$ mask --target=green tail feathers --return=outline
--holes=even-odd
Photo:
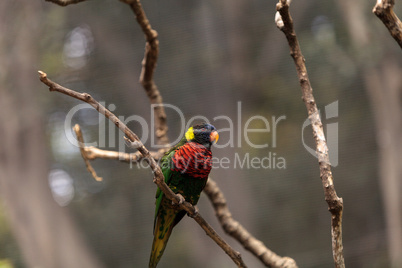
[[[162,239],[158,238],[160,237],[155,236],[153,242],[151,254],[149,264],[149,268],[155,268],[160,260],[166,247],[169,238],[173,227],[172,225],[167,231]]]
[[[159,211],[157,219],[155,223],[154,232],[154,237],[150,259],[149,264],[149,268],[155,268],[160,260],[166,247],[169,238],[171,234],[172,230],[174,226],[174,220],[176,216],[176,212],[172,209],[161,209]]]

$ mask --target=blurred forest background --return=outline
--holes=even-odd
[[[64,124],[68,112],[81,102],[58,93],[50,93],[38,79],[37,70],[44,70],[52,80],[77,91],[89,93],[120,116],[139,115],[150,123],[151,111],[147,97],[139,82],[145,40],[130,8],[122,2],[111,0],[89,1],[63,8],[44,1],[21,0],[0,2],[0,139],[0,260],[16,267],[147,267],[153,237],[154,195],[156,189],[150,170],[114,161],[96,160],[91,163],[104,181],[96,182],[87,171],[79,151],[66,137]],[[276,27],[274,21],[276,1],[244,0],[199,1],[187,0],[150,0],[142,3],[153,28],[159,32],[160,53],[155,79],[165,103],[179,107],[188,120],[195,115],[206,116],[219,130],[230,127],[226,120],[213,120],[215,116],[225,115],[234,120],[236,146],[212,149],[215,157],[227,157],[233,162],[236,156],[263,157],[275,154],[285,159],[287,168],[215,168],[211,174],[224,193],[233,216],[277,254],[294,258],[300,267],[333,267],[330,230],[330,216],[324,198],[317,159],[308,153],[302,143],[302,131],[308,146],[315,148],[310,128],[301,129],[307,117],[294,67],[284,35]],[[329,149],[338,152],[338,164],[333,170],[337,193],[344,201],[343,241],[346,267],[399,267],[397,259],[402,251],[401,216],[401,121],[401,51],[382,23],[371,11],[376,1],[306,1],[293,1],[290,9],[324,125],[338,124],[338,139]],[[185,218],[174,231],[159,267],[234,267],[232,261],[205,234],[193,220]],[[71,122],[80,124],[87,142],[105,141],[101,148],[115,151],[122,134],[91,109],[80,109]],[[277,144],[272,146],[272,133],[249,133],[250,139],[255,144],[269,143],[269,148],[254,149],[245,142],[243,134],[236,131],[253,115],[260,115],[268,119],[272,126],[272,117],[287,116],[276,126]],[[198,206],[201,213],[234,248],[241,252],[248,267],[262,267],[261,263],[223,232],[206,197],[202,196]],[[172,109],[167,109],[170,140],[174,140],[181,135],[179,118]],[[338,101],[338,115],[326,120],[324,107]],[[230,132],[221,131],[219,145],[229,142]],[[141,136],[143,131],[140,124],[132,122],[128,125]],[[249,128],[264,128],[262,121],[253,120]],[[397,4],[395,12],[402,16],[402,5]],[[241,102],[241,118],[238,122],[238,102]]]

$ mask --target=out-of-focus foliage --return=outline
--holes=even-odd
[[[293,257],[300,267],[333,267],[330,234],[330,217],[324,199],[317,160],[306,151],[301,138],[303,132],[307,146],[314,148],[310,127],[302,128],[307,118],[292,60],[284,36],[274,25],[275,1],[165,1],[155,0],[142,2],[152,25],[159,33],[160,53],[155,79],[165,103],[177,106],[188,120],[196,115],[206,116],[218,129],[230,128],[228,121],[214,118],[223,114],[234,122],[233,147],[213,148],[214,155],[220,159],[228,157],[232,168],[215,168],[211,174],[225,194],[234,217],[276,253]],[[384,212],[378,187],[377,150],[372,116],[358,64],[350,55],[351,45],[339,6],[332,2],[294,1],[291,8],[297,32],[324,125],[338,124],[338,164],[333,170],[337,192],[344,200],[344,245],[346,264],[351,267],[387,267],[387,252],[385,240]],[[149,102],[139,82],[145,41],[130,9],[119,1],[98,0],[86,2],[64,8],[49,3],[45,11],[44,36],[37,37],[42,46],[39,67],[60,84],[82,92],[88,92],[116,114],[127,118],[132,115],[142,116],[148,124],[152,120]],[[65,134],[65,119],[79,102],[70,98],[44,90],[41,94],[47,124],[49,145],[52,155],[53,169],[66,171],[73,180],[74,196],[67,205],[72,211],[90,245],[107,267],[146,267],[152,241],[155,187],[150,169],[107,160],[97,160],[92,163],[98,174],[104,178],[104,182],[95,182],[86,170],[78,149],[69,143]],[[204,233],[191,219],[185,219],[174,231],[159,267],[233,267],[233,263]],[[103,149],[118,150],[122,134],[93,110],[81,109],[72,117],[72,124],[80,123],[86,142],[97,142]],[[363,7],[377,40],[387,39],[383,43],[375,42],[367,50],[368,61],[375,65],[382,53],[392,53],[400,57],[400,50],[371,11],[372,2]],[[272,128],[274,119],[285,116],[277,125],[275,131],[248,133],[248,137],[253,144],[268,144],[268,148],[254,149],[246,141],[243,129],[248,119],[257,115],[265,117]],[[1,213],[0,226],[0,254],[0,259],[9,258],[16,267],[22,267],[21,259]],[[251,158],[270,157],[270,168],[233,167],[233,163],[247,156]],[[170,139],[174,140],[181,135],[178,114],[172,109],[167,109]],[[200,211],[219,232],[223,233],[206,198],[202,197],[199,204]],[[232,238],[223,235],[226,240],[242,253],[249,267],[263,267]],[[338,101],[338,117],[326,119],[324,106]],[[145,133],[140,123],[132,121],[128,125],[141,136]],[[250,121],[249,129],[261,129],[265,126],[261,120]],[[220,135],[221,144],[228,143],[231,133],[223,131]],[[276,167],[273,162],[281,159],[285,161],[285,168]],[[152,147],[149,139],[145,145]]]

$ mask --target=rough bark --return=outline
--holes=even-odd
[[[393,9],[395,2],[394,0],[378,0],[376,5],[375,5],[373,9],[373,13],[381,20],[389,31],[391,35],[396,41],[402,49],[402,23],[394,12]]]
[[[289,1],[284,0],[280,0],[276,8],[280,15],[275,21],[278,27],[286,36],[290,50],[290,53],[294,61],[302,93],[302,98],[305,104],[311,124],[314,138],[316,145],[316,151],[318,159],[320,171],[320,176],[324,190],[325,200],[328,205],[328,209],[331,214],[331,228],[332,248],[335,267],[344,268],[345,266],[343,253],[342,232],[343,199],[337,196],[330,164],[328,150],[321,120],[313,94],[313,91],[309,79],[305,63],[305,59],[302,54],[296,34],[293,25],[293,21],[289,12]]]
[[[169,142],[167,134],[168,129],[167,125],[165,109],[163,105],[162,97],[156,84],[154,81],[154,73],[156,68],[159,51],[159,42],[157,38],[158,36],[157,32],[152,28],[139,0],[120,0],[126,3],[130,6],[136,17],[137,22],[144,33],[146,41],[145,52],[144,58],[142,62],[142,69],[140,77],[140,81],[147,94],[154,112],[154,118],[155,134],[159,145],[166,146]]]

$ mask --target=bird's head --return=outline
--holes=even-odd
[[[203,145],[209,149],[210,148],[212,144],[217,142],[219,138],[219,135],[216,129],[213,125],[207,123],[203,123],[203,124],[194,125],[188,129],[185,135],[187,141],[191,141],[196,142]]]

